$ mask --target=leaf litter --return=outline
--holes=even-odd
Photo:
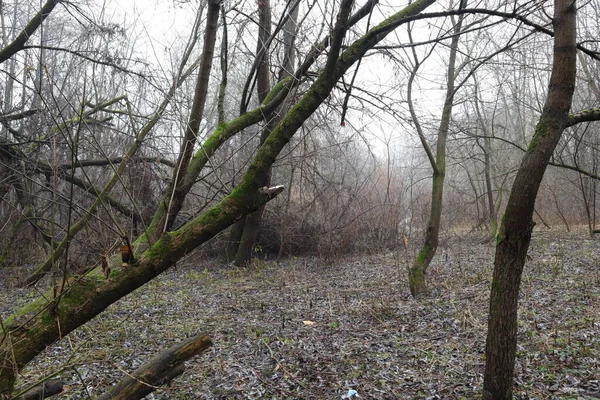
[[[215,344],[206,353],[187,362],[185,372],[168,386],[153,392],[147,399],[475,399],[481,397],[487,315],[494,247],[472,237],[447,236],[428,272],[429,295],[417,302],[409,297],[406,270],[417,248],[364,256],[355,256],[324,262],[315,257],[293,258],[276,262],[258,261],[248,269],[232,269],[215,261],[183,266],[166,273],[110,307],[98,317],[50,347],[24,369],[19,382],[34,382],[50,374],[59,374],[68,385],[68,390],[58,398],[87,399],[98,395],[160,351],[196,333],[207,333]],[[600,399],[600,243],[580,233],[535,232],[522,282],[520,307],[515,389],[515,399]],[[32,296],[22,289],[8,288],[2,295],[2,316],[6,316],[18,299]]]

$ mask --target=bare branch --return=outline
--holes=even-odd
[[[30,20],[25,27],[14,40],[0,51],[0,63],[2,63],[10,58],[18,52],[23,50],[27,41],[40,26],[47,17],[48,17],[55,7],[61,0],[48,0],[37,14],[33,17]]]

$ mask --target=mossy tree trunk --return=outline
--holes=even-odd
[[[433,171],[432,178],[432,184],[431,207],[423,245],[408,273],[409,288],[413,297],[418,297],[424,294],[427,290],[425,277],[426,271],[436,253],[439,242],[439,236],[443,199],[444,184],[446,169],[446,144],[456,90],[455,86],[456,74],[456,59],[463,17],[459,16],[458,22],[454,26],[450,47],[450,51],[447,72],[447,83],[445,99],[437,135],[436,152],[434,157],[420,125],[410,97],[409,102],[410,111],[420,139],[429,159]],[[415,68],[409,83],[409,96],[411,90],[412,82],[420,65],[415,52],[413,52],[415,60]],[[463,9],[466,5],[466,0],[461,0],[459,7]]]
[[[192,186],[185,181],[186,174],[192,158],[204,112],[207,96],[216,40],[218,20],[220,9],[220,0],[209,0],[201,61],[195,88],[193,101],[181,148],[171,181],[170,187],[165,193],[162,200],[159,204],[159,211],[155,213],[147,233],[149,241],[154,241],[165,231],[171,228],[184,203],[186,197]]]
[[[226,251],[228,262],[233,261],[235,266],[244,266],[251,263],[252,256],[252,252],[257,236],[264,208],[262,207],[253,213],[238,221],[231,229],[227,245]],[[259,18],[259,33],[257,43],[256,55],[258,64],[256,71],[256,83],[258,99],[260,103],[264,102],[268,93],[271,89],[270,80],[270,68],[268,52],[268,42],[271,35],[271,8],[269,0],[262,0],[257,3]],[[259,146],[263,144],[274,126],[272,120],[263,125]],[[256,177],[261,180],[261,184],[268,186],[270,183],[270,169],[265,176]],[[242,103],[244,103],[247,99],[242,99]],[[246,107],[242,104],[241,109]],[[253,76],[254,71],[250,72]]]
[[[137,257],[138,261],[131,267],[113,271],[108,282],[99,270],[85,276],[72,278],[67,282],[65,290],[54,298],[52,290],[43,297],[26,306],[4,321],[6,330],[1,337],[3,342],[0,346],[0,395],[10,393],[17,372],[28,362],[48,345],[85,323],[116,301],[151,280],[170,267],[179,259],[227,227],[238,218],[254,210],[281,192],[283,187],[267,193],[256,185],[251,177],[247,176],[235,190],[216,205],[205,212],[176,231],[165,233],[150,247]],[[271,157],[269,153],[262,157]]]
[[[576,6],[573,0],[555,0],[553,25],[555,37],[554,46],[554,59],[547,98],[533,137],[516,176],[501,225],[496,250],[490,302],[486,348],[486,360],[483,396],[484,400],[512,400],[515,356],[517,341],[517,316],[519,291],[522,273],[532,233],[534,206],[538,190],[546,168],[564,129],[569,121],[569,111],[575,86],[576,68]]]
[[[252,261],[254,247],[257,240],[264,210],[263,206],[256,211],[234,225],[231,230],[227,247],[228,262],[233,261],[235,266],[248,266]],[[269,79],[269,66],[266,46],[270,30],[270,6],[269,1],[259,2],[259,22],[262,28],[259,37],[257,53],[263,55],[257,71],[257,92],[259,101],[263,102],[270,88]],[[279,75],[280,80],[290,77],[295,63],[294,41],[296,34],[296,27],[298,12],[298,7],[289,11],[289,18],[284,25],[283,37],[284,47],[283,63],[280,68]],[[262,129],[261,138],[261,145],[287,111],[290,103],[286,100],[276,111]],[[267,174],[259,178],[263,184],[268,186],[271,181],[271,170]]]
[[[49,345],[85,323],[122,297],[143,285],[166,270],[182,257],[226,228],[245,215],[257,209],[282,191],[282,186],[267,191],[260,187],[256,177],[265,174],[271,167],[277,156],[299,128],[330,94],[336,83],[353,64],[397,27],[407,22],[407,18],[416,15],[435,2],[435,0],[416,0],[369,31],[350,45],[340,54],[343,39],[347,29],[352,0],[343,0],[333,31],[327,40],[329,50],[324,68],[309,89],[290,109],[273,130],[258,151],[240,183],[218,203],[175,231],[165,232],[144,251],[137,255],[135,263],[127,268],[117,269],[112,272],[109,281],[105,280],[101,271],[96,270],[82,277],[74,277],[67,282],[63,291],[54,296],[52,291],[20,309],[3,322],[6,329],[0,334],[0,396],[10,396],[18,371]],[[265,110],[264,105],[257,109],[218,127],[208,138],[204,146],[212,146],[237,132],[253,120],[260,121]],[[201,157],[198,152],[194,156],[184,179],[195,173],[189,169],[200,167],[193,160]],[[299,71],[305,71],[306,65],[311,65],[314,60],[305,62]],[[316,57],[315,53],[310,53],[309,58]],[[362,16],[368,14],[361,9]]]

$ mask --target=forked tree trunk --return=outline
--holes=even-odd
[[[528,149],[522,161],[513,185],[498,237],[491,292],[486,349],[483,400],[512,400],[515,357],[517,341],[517,313],[520,282],[533,227],[533,215],[536,196],[547,165],[564,129],[568,123],[568,115],[574,91],[576,72],[576,9],[575,2],[571,0],[555,0],[553,25],[555,37],[554,48],[554,59],[547,98],[543,111]]]
[[[492,149],[490,132],[488,131],[487,122],[483,117],[479,106],[478,93],[479,84],[475,77],[476,92],[475,90],[475,107],[478,119],[484,136],[482,149],[484,154],[484,177],[486,192],[487,207],[489,219],[489,225],[488,238],[491,242],[496,237],[498,225],[497,216],[497,210],[498,204],[495,203],[494,199],[491,172],[492,165],[491,158]],[[501,196],[498,196],[498,201],[501,202]],[[499,192],[501,194],[501,188]]]
[[[226,250],[228,262],[233,261],[235,266],[244,266],[250,264],[252,257],[252,252],[257,236],[264,208],[262,207],[253,213],[240,220],[231,228]],[[260,57],[256,71],[256,82],[258,99],[260,103],[263,103],[271,87],[270,82],[270,67],[268,49],[268,40],[271,35],[271,11],[270,0],[262,0],[257,3],[258,7],[259,21],[259,32],[256,51],[257,57]],[[263,144],[274,126],[268,121],[264,127],[263,125],[259,146]],[[261,185],[269,186],[270,180],[270,169],[265,176],[257,177],[261,181]]]
[[[181,149],[169,188],[159,205],[159,209],[155,213],[147,231],[150,241],[157,240],[162,233],[172,228],[176,218],[183,206],[185,199],[193,184],[189,182],[186,178],[193,154],[204,113],[208,90],[216,40],[220,7],[220,0],[209,0],[201,61],[195,89],[193,101]]]

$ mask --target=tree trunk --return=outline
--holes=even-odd
[[[236,255],[238,251],[244,230],[245,225],[246,217],[244,217],[231,226],[228,237],[225,251],[226,255],[226,259],[228,264],[234,262]]]
[[[489,228],[488,237],[490,241],[496,237],[498,224],[496,206],[494,202],[493,190],[491,176],[491,159],[490,155],[491,151],[491,141],[487,134],[487,130],[483,130],[486,136],[484,139],[484,149],[485,147],[484,160],[485,164],[484,168],[487,202],[489,217]]]
[[[408,278],[410,291],[413,297],[419,297],[427,292],[425,277],[426,271],[437,250],[439,239],[439,235],[442,207],[444,182],[446,169],[446,143],[450,124],[455,92],[456,58],[463,17],[459,15],[459,19],[453,30],[454,35],[451,41],[447,75],[447,84],[445,100],[438,132],[435,161],[428,151],[433,170],[431,206],[428,224],[426,230],[424,243],[409,271]],[[465,8],[466,0],[461,0],[459,8]],[[424,136],[420,134],[421,140],[424,141]]]
[[[409,271],[409,287],[413,297],[419,297],[427,292],[425,276],[426,271],[436,252],[439,242],[439,233],[441,217],[443,189],[445,175],[445,171],[440,171],[440,161],[442,161],[442,157],[438,152],[437,161],[437,169],[433,174],[433,179],[430,215],[428,225],[426,231],[424,243],[416,257],[412,267]],[[443,162],[445,166],[445,155]],[[440,139],[438,135],[438,144]]]
[[[235,253],[232,258],[235,266],[248,266],[251,262],[253,252],[252,252],[258,233],[264,208],[262,207],[256,211],[237,222],[232,228],[230,236],[231,242],[227,244],[227,256],[229,261],[233,249]],[[270,81],[270,68],[267,45],[269,37],[271,36],[271,8],[269,0],[262,0],[257,3],[258,7],[259,21],[259,32],[256,53],[259,58],[256,72],[257,88],[258,101],[262,104],[271,88]],[[259,147],[263,144],[274,126],[270,121],[262,129]],[[265,176],[256,178],[261,180],[261,185],[269,186],[270,182],[270,169]]]
[[[547,165],[567,123],[575,84],[576,68],[576,6],[572,0],[555,0],[555,8],[553,21],[555,38],[554,47],[554,60],[547,99],[533,137],[516,176],[499,233],[496,251],[491,292],[486,349],[483,400],[505,400],[512,399],[515,357],[517,338],[517,313],[520,282],[533,227],[533,215],[536,196]]]
[[[264,206],[237,223],[232,229],[230,238],[238,241],[228,245],[228,255],[230,249],[236,247],[236,253],[233,259],[235,266],[246,266],[251,263],[253,256],[253,251],[258,235],[264,211]],[[257,88],[259,101],[263,102],[269,90],[269,66],[266,49],[260,46],[265,44],[270,33],[270,5],[268,1],[259,2],[259,22],[261,26],[257,54],[263,54],[264,58],[259,65],[257,73]],[[295,60],[295,54],[293,49],[298,12],[298,6],[290,11],[290,17],[286,22],[283,33],[284,39],[284,60],[279,73],[279,79],[281,80],[291,76]],[[271,132],[289,108],[289,102],[285,101],[263,128],[261,136],[261,146]],[[263,185],[269,186],[271,182],[271,169],[265,176],[257,177]]]
[[[82,277],[73,277],[65,284],[65,290],[55,297],[51,289],[48,293],[21,309],[4,321],[5,331],[0,337],[0,396],[11,393],[17,372],[47,346],[85,323],[122,297],[145,284],[172,266],[177,260],[227,227],[241,215],[247,214],[282,192],[283,186],[267,191],[258,188],[250,177],[246,177],[233,193],[192,221],[175,231],[163,234],[157,242],[137,257],[138,261],[130,267],[113,270],[108,281],[104,277],[103,272],[96,270]]]
[[[497,207],[494,201],[493,188],[492,184],[491,171],[492,166],[491,157],[492,150],[491,137],[492,136],[488,130],[487,123],[483,116],[479,107],[478,92],[477,88],[479,87],[478,81],[474,77],[476,86],[475,99],[475,106],[478,120],[480,123],[484,138],[484,142],[482,148],[484,155],[484,176],[486,191],[487,206],[489,217],[489,225],[488,238],[491,242],[496,237],[498,224],[497,217]]]
[[[201,57],[201,61],[195,89],[193,102],[184,137],[170,186],[159,206],[159,210],[155,214],[148,230],[149,238],[152,242],[160,237],[161,233],[171,228],[183,205],[185,199],[192,186],[185,181],[186,174],[197,142],[197,137],[204,112],[212,66],[220,8],[220,0],[209,0],[206,25],[204,36],[204,45]]]
[[[60,379],[51,379],[32,389],[21,395],[17,395],[13,400],[39,400],[47,398],[63,392],[64,386],[64,382]]]

